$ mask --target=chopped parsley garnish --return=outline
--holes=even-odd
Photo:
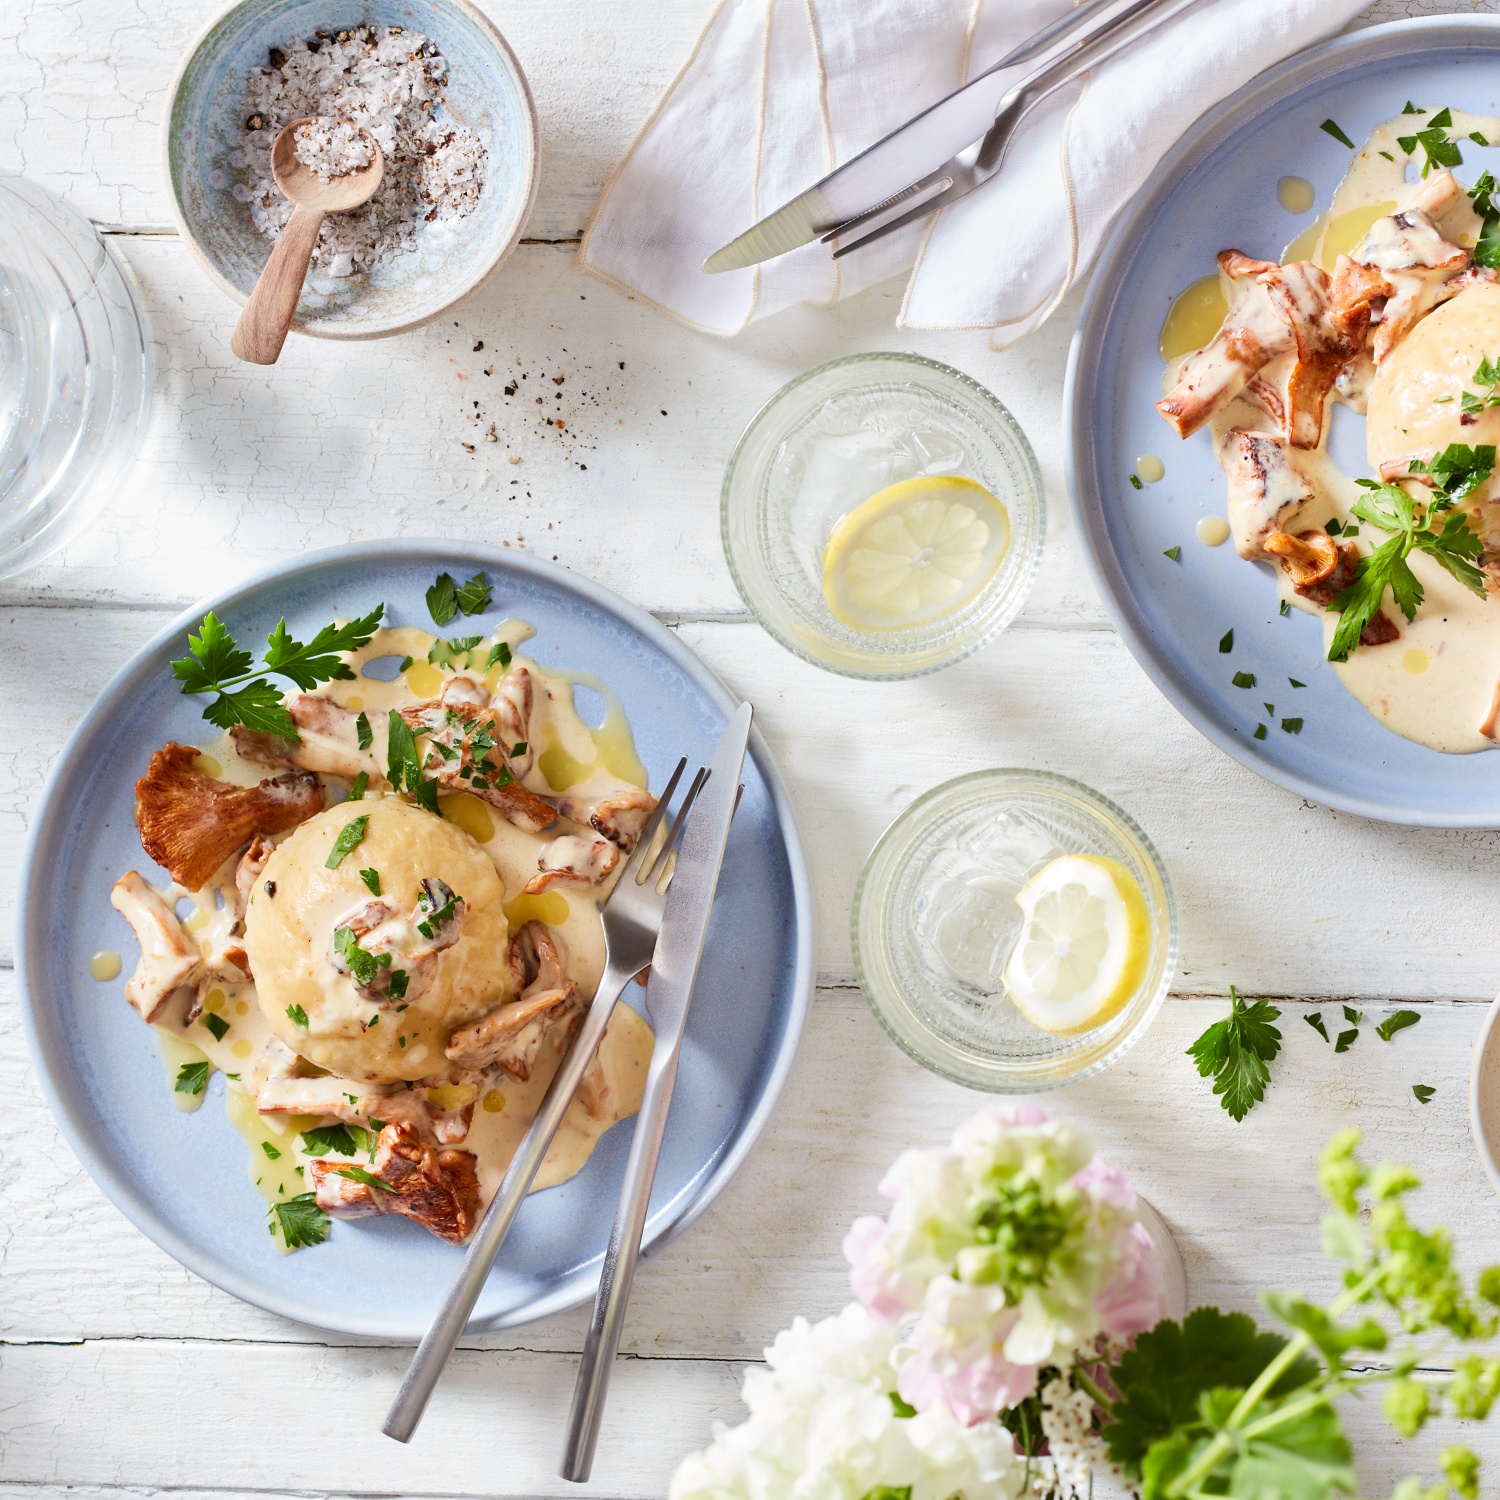
[[[261,1148],[269,1160],[277,1160],[281,1158],[282,1152],[270,1142],[263,1139],[261,1142]]]
[[[339,926],[334,933],[334,946],[336,952],[359,984],[368,987],[374,984],[382,968],[389,968],[393,962],[391,952],[375,954],[361,948],[353,930],[347,926]]]
[[[1337,124],[1333,119],[1329,118],[1322,122],[1319,128],[1336,140],[1350,149],[1355,149],[1355,144]]]
[[[1424,590],[1406,559],[1414,548],[1425,552],[1481,598],[1486,597],[1483,573],[1474,565],[1483,548],[1479,537],[1469,528],[1467,516],[1452,507],[1494,471],[1495,447],[1487,444],[1475,448],[1454,444],[1440,452],[1425,469],[1438,483],[1439,496],[1422,509],[1400,486],[1363,479],[1358,482],[1369,492],[1354,503],[1354,513],[1362,520],[1394,536],[1359,561],[1353,581],[1329,605],[1342,616],[1327,656],[1333,661],[1346,661],[1357,645],[1363,629],[1378,612],[1387,588],[1408,622],[1424,599]],[[1441,518],[1442,530],[1433,526]]]
[[[390,975],[388,991],[389,996],[394,999],[401,999],[407,994],[409,980],[409,971],[402,968],[393,968]]]
[[[1386,151],[1382,150],[1377,153],[1382,157],[1389,161],[1394,162],[1395,159],[1393,155]]]
[[[482,637],[477,636],[457,637],[449,639],[440,638],[434,642],[428,653],[428,664],[439,666],[455,666],[459,664],[459,658],[464,656],[481,642]]]
[[[1289,678],[1288,679],[1289,684],[1295,689],[1305,688],[1306,684],[1298,680]]]
[[[319,1127],[303,1132],[301,1136],[304,1148],[310,1155],[320,1156],[334,1153],[352,1157],[361,1151],[370,1149],[371,1134],[361,1128],[339,1123],[331,1126]]]
[[[1364,1013],[1357,1010],[1347,1004],[1343,1004],[1341,1008],[1346,1019],[1352,1024],[1356,1026],[1363,1024],[1365,1018]]]
[[[1452,128],[1451,110],[1445,108],[1430,117],[1425,128],[1410,136],[1398,137],[1397,145],[1408,156],[1414,156],[1420,146],[1424,158],[1420,175],[1425,179],[1433,168],[1449,168],[1463,164],[1459,146],[1448,137],[1447,131]],[[1416,114],[1426,111],[1411,111]]]
[[[202,1022],[214,1037],[216,1041],[221,1041],[230,1029],[230,1024],[222,1017],[212,1012],[205,1012],[201,1018]]]
[[[364,839],[369,821],[369,815],[361,815],[353,820],[342,829],[334,843],[325,863],[325,867],[330,869],[337,868],[341,863]]]
[[[1314,1012],[1303,1016],[1304,1021],[1321,1035],[1326,1044],[1330,1038],[1320,1012]]]
[[[341,626],[326,625],[306,645],[290,637],[283,618],[269,635],[262,666],[255,670],[251,653],[243,650],[211,611],[204,617],[197,635],[188,634],[188,655],[170,663],[184,695],[215,694],[204,710],[202,716],[221,730],[237,724],[284,739],[299,741],[296,725],[281,700],[283,694],[265,677],[281,675],[306,692],[329,680],[352,680],[355,676],[340,654],[359,649],[371,640],[383,615],[383,604],[368,615]]]
[[[1132,472],[1128,477],[1132,487],[1138,491],[1143,489],[1143,484],[1139,477],[1136,473]]]
[[[528,743],[524,740],[515,743],[512,747],[510,754],[511,758],[518,758],[524,756],[528,750]]]
[[[375,869],[361,869],[359,872],[360,878],[373,895],[378,896],[382,894],[380,875]]]
[[[403,673],[410,669],[414,662],[414,658],[407,654],[402,660],[399,668],[399,672]]]
[[[455,896],[431,913],[426,920],[418,924],[417,930],[425,938],[430,939],[434,937],[435,933],[453,919],[459,899]],[[421,901],[425,902],[425,894]]]
[[[1263,702],[1263,705],[1268,715],[1269,716],[1274,718],[1275,712],[1274,705],[1268,702]]]
[[[1392,1013],[1376,1027],[1376,1033],[1382,1041],[1390,1042],[1398,1031],[1417,1024],[1421,1018],[1418,1012],[1408,1009],[1401,1009]]]
[[[358,746],[362,751],[370,748],[373,742],[373,731],[366,713],[361,710],[356,721],[356,730]]]
[[[1220,639],[1218,650],[1222,654],[1228,654],[1233,650],[1234,632],[1232,628]]]
[[[511,648],[503,639],[491,649],[486,662],[486,671],[498,662],[504,670],[508,670],[511,664],[512,658]]]
[[[1347,1052],[1357,1038],[1359,1033],[1357,1029],[1349,1029],[1339,1033],[1336,1039],[1334,1047],[1335,1053]]]
[[[1267,729],[1265,723],[1258,723],[1252,737],[1258,740],[1265,740],[1267,736]]]
[[[388,778],[395,789],[399,791],[404,787],[420,805],[437,816],[441,816],[437,798],[437,782],[423,777],[414,735],[397,710],[391,709],[388,723]]]
[[[1283,731],[1295,735],[1300,734],[1303,727],[1304,721],[1301,717],[1288,717],[1281,720],[1281,727]]]
[[[1256,680],[1254,674],[1242,671],[1236,673],[1232,679],[1233,685],[1238,688],[1245,689],[1254,688]]]
[[[1180,545],[1176,545],[1164,551],[1163,555],[1174,562],[1179,559],[1181,551]]]
[[[318,1206],[313,1192],[307,1192],[289,1199],[285,1202],[272,1205],[271,1210],[285,1243],[289,1249],[315,1245],[327,1240],[330,1228],[330,1217]]]
[[[1482,147],[1487,147],[1491,144],[1480,132],[1474,131],[1469,133],[1468,138]]]
[[[285,1013],[300,1029],[307,1030],[308,1026],[308,1019],[304,1008],[299,1004],[294,1004],[287,1007]]]
[[[403,1035],[398,1035],[398,1046],[403,1049],[406,1047],[406,1037]]]
[[[211,1065],[207,1060],[183,1064],[179,1070],[174,1085],[174,1091],[196,1096],[204,1091],[209,1076]]]
[[[388,1192],[395,1191],[387,1183],[361,1167],[351,1165],[334,1169],[336,1174],[354,1181],[366,1186]]]
[[[1279,603],[1279,614],[1284,617],[1289,615],[1291,611],[1291,607],[1288,600],[1282,599]]]
[[[1213,1091],[1225,1109],[1238,1123],[1264,1095],[1265,1085],[1269,1080],[1269,1063],[1275,1059],[1281,1047],[1281,1033],[1274,1023],[1282,1013],[1264,998],[1248,1006],[1230,986],[1231,1010],[1229,1017],[1210,1026],[1188,1050],[1202,1077],[1214,1077]]]
[[[485,573],[479,572],[462,585],[456,585],[452,577],[446,573],[439,574],[434,584],[426,591],[426,601],[432,619],[439,626],[447,625],[460,610],[465,616],[481,613],[489,604],[492,592]]]
[[[1404,115],[1426,113],[1426,109],[1420,109],[1409,100],[1405,104],[1401,113]]]
[[[1331,536],[1339,536],[1342,531],[1342,523],[1335,517],[1325,522],[1325,532]]]
[[[363,800],[368,786],[369,777],[367,772],[362,771],[357,774],[352,783],[346,799],[348,801],[358,801]]]
[[[1500,392],[1495,388],[1500,382],[1500,356],[1493,360],[1487,357],[1482,359],[1471,377],[1472,383],[1480,389],[1476,391],[1463,390],[1461,397],[1461,408],[1464,413],[1477,415],[1491,407],[1500,406]]]
[[[1436,1092],[1432,1086],[1421,1084],[1412,1085],[1412,1091],[1417,1100],[1424,1105],[1430,1102]]]

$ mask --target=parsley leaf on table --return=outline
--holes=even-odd
[[[1435,1093],[1435,1087],[1422,1084],[1412,1085],[1412,1092],[1419,1102],[1425,1105],[1430,1102]]]
[[[1390,1042],[1398,1031],[1417,1024],[1421,1018],[1418,1012],[1408,1009],[1401,1009],[1394,1012],[1377,1026],[1376,1033],[1383,1041]]]
[[[315,1245],[327,1240],[330,1228],[330,1217],[317,1205],[313,1192],[307,1192],[273,1205],[271,1211],[281,1231],[283,1240],[289,1249]]]
[[[473,615],[483,612],[489,605],[493,590],[488,583],[486,574],[482,571],[477,573],[456,590],[456,597],[459,608],[466,615]]]
[[[206,720],[224,730],[241,723],[251,729],[295,741],[300,740],[294,723],[281,701],[282,693],[261,674],[285,677],[305,691],[329,680],[351,680],[354,674],[341,658],[342,653],[358,649],[372,638],[383,615],[383,604],[366,616],[341,626],[327,625],[306,645],[291,638],[282,619],[269,636],[262,668],[256,673],[251,653],[242,649],[212,612],[205,616],[196,635],[188,634],[188,655],[171,663],[173,675],[185,695],[215,694],[203,711]]]
[[[1342,616],[1328,653],[1330,661],[1346,661],[1358,643],[1361,632],[1378,611],[1388,586],[1396,604],[1410,621],[1424,598],[1424,589],[1406,560],[1413,549],[1422,550],[1483,599],[1486,595],[1484,577],[1474,562],[1483,549],[1479,537],[1470,529],[1466,515],[1451,508],[1494,471],[1494,445],[1467,446],[1454,444],[1441,451],[1424,470],[1436,480],[1439,494],[1418,516],[1419,505],[1398,485],[1363,479],[1358,483],[1369,492],[1354,503],[1353,511],[1361,520],[1395,535],[1358,562],[1354,579],[1329,605]],[[1441,519],[1441,531],[1433,527]]]
[[[456,585],[453,577],[444,571],[426,592],[426,601],[432,620],[440,627],[450,622],[460,611],[467,616],[482,612],[489,604],[493,591],[484,572],[477,573],[462,585]]]
[[[1282,1013],[1263,999],[1248,1006],[1231,986],[1231,1012],[1228,1018],[1210,1026],[1187,1050],[1202,1077],[1214,1077],[1213,1093],[1219,1097],[1223,1108],[1237,1121],[1241,1121],[1251,1108],[1262,1099],[1269,1076],[1269,1065],[1281,1048],[1281,1032],[1272,1024]]]
[[[1328,1033],[1320,1012],[1314,1012],[1303,1016],[1304,1021],[1321,1035],[1326,1044],[1330,1040]]]

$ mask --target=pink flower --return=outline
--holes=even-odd
[[[1117,1209],[1134,1211],[1137,1201],[1137,1195],[1122,1172],[1117,1169],[1106,1167],[1099,1158],[1095,1157],[1072,1179],[1074,1186],[1086,1191],[1097,1200]]]
[[[1137,1221],[1126,1226],[1116,1237],[1115,1244],[1119,1259],[1116,1274],[1094,1301],[1102,1332],[1113,1337],[1131,1337],[1156,1325],[1166,1314],[1160,1268],[1154,1253],[1154,1243],[1148,1230]]]
[[[889,1252],[887,1245],[888,1225],[884,1219],[865,1215],[854,1222],[844,1240],[842,1250],[851,1266],[850,1280],[855,1295],[874,1317],[883,1323],[894,1323],[907,1314],[920,1300],[922,1288],[911,1284],[900,1273],[899,1263]]]

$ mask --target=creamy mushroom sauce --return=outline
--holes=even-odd
[[[271,1033],[252,984],[217,984],[205,995],[204,1014],[219,1017],[228,1029],[217,1039],[202,1018],[187,1022],[191,990],[174,995],[166,1014],[154,1026],[173,1099],[179,1109],[197,1110],[208,1094],[180,1092],[174,1086],[182,1065],[203,1062],[227,1075],[226,1113],[249,1147],[249,1176],[269,1202],[285,1201],[312,1187],[302,1132],[335,1121],[317,1116],[261,1116],[242,1082]],[[527,666],[537,684],[533,722],[541,753],[523,783],[538,794],[603,792],[647,783],[621,703],[605,685],[588,673],[545,671],[517,649],[535,633],[524,621],[508,620],[459,661],[476,671],[499,640],[513,648],[512,666]],[[556,887],[536,895],[518,894],[537,869],[537,857],[559,830],[535,836],[511,825],[498,811],[469,793],[440,794],[443,816],[465,830],[492,860],[510,898],[504,908],[512,932],[533,919],[555,929],[566,973],[591,1000],[602,975],[605,956],[600,907],[615,877],[591,889]],[[653,1043],[651,1027],[635,1010],[621,1003],[612,1016],[599,1052],[612,1107],[595,1120],[575,1098],[537,1176],[533,1192],[564,1182],[580,1170],[607,1129],[638,1110]],[[434,699],[452,675],[426,660],[437,637],[416,627],[382,628],[365,648],[347,657],[356,679],[323,684],[318,693],[379,723],[389,712]],[[508,1076],[477,1099],[469,1132],[458,1148],[475,1153],[482,1203],[490,1202],[557,1068],[559,1054],[549,1042],[525,1083]],[[240,941],[229,936],[237,855],[202,892],[189,892],[174,884],[162,891],[208,954]],[[226,733],[199,754],[197,769],[236,785],[254,786],[273,771],[240,757]],[[574,706],[575,685],[597,692],[607,709],[598,727],[587,725]],[[414,664],[388,681],[363,675],[366,664],[411,656]],[[456,1108],[468,1101],[461,1084],[429,1090],[439,1107]],[[492,691],[505,670],[497,664],[483,678]],[[321,776],[327,787],[347,787],[339,777]]]
[[[1408,560],[1426,593],[1413,621],[1400,617],[1388,595],[1383,608],[1400,625],[1401,637],[1386,646],[1357,648],[1345,663],[1331,663],[1347,690],[1386,727],[1405,738],[1451,754],[1497,748],[1495,742],[1478,733],[1500,679],[1500,599],[1481,600],[1427,555],[1414,550]],[[1420,128],[1422,116],[1398,115],[1376,127],[1352,161],[1327,210],[1290,242],[1281,258],[1282,264],[1312,259],[1331,274],[1341,253],[1352,252],[1378,220],[1397,211],[1422,185],[1405,179],[1407,160],[1395,140]],[[1175,299],[1163,326],[1159,345],[1166,364],[1162,390],[1170,392],[1185,356],[1213,339],[1228,310],[1216,275],[1196,281]],[[1291,462],[1316,488],[1318,495],[1295,516],[1297,530],[1321,528],[1331,519],[1348,522],[1361,488],[1328,455],[1331,413],[1325,417],[1317,450],[1292,450]],[[1230,428],[1272,430],[1266,412],[1239,396],[1207,424],[1216,452]],[[1472,250],[1482,226],[1466,195],[1435,220],[1448,241]],[[1297,595],[1282,569],[1275,569],[1281,596],[1291,606],[1320,618],[1326,656],[1339,616]],[[1473,131],[1500,145],[1500,117],[1453,109],[1453,135],[1464,139]],[[1339,383],[1327,398],[1363,416],[1367,391]],[[1385,533],[1362,525],[1359,540],[1366,553],[1385,539]]]

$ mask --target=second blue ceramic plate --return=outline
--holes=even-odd
[[[251,1303],[325,1329],[397,1340],[420,1337],[458,1268],[462,1252],[397,1217],[336,1224],[328,1243],[290,1255],[278,1253],[266,1231],[266,1207],[246,1172],[246,1147],[225,1116],[217,1074],[204,1107],[193,1115],[175,1110],[154,1037],[122,997],[125,975],[104,985],[88,977],[88,957],[103,947],[134,954],[130,933],[108,903],[111,885],[128,868],[156,873],[143,854],[131,818],[135,779],[165,740],[205,742],[200,701],[179,694],[168,665],[209,607],[244,644],[262,641],[279,618],[303,641],[335,615],[356,616],[384,601],[388,623],[429,626],[423,594],[439,571],[462,577],[484,568],[495,590],[488,620],[517,616],[537,627],[526,652],[545,666],[592,671],[623,700],[652,787],[659,789],[680,755],[706,763],[735,702],[706,668],[657,621],[559,567],[504,551],[417,542],[386,542],[338,549],[268,573],[186,615],[145,648],[110,684],[64,749],[34,817],[19,899],[18,961],[24,1010],[39,1077],[70,1143],[101,1187],[144,1234],[197,1274]],[[686,1226],[722,1189],[763,1127],[789,1070],[803,1023],[811,983],[812,939],[806,874],[788,800],[762,740],[752,734],[743,798],[733,825],[707,939],[645,1238],[648,1252]],[[610,1130],[576,1178],[528,1198],[470,1326],[489,1330],[535,1319],[593,1294],[615,1206],[633,1120]]]
[[[1405,825],[1500,827],[1500,754],[1446,755],[1399,738],[1381,726],[1343,687],[1324,657],[1319,622],[1299,612],[1281,618],[1273,577],[1236,556],[1230,544],[1209,550],[1194,535],[1200,517],[1224,513],[1224,480],[1204,432],[1181,442],[1153,408],[1161,393],[1160,329],[1175,294],[1215,269],[1215,254],[1227,246],[1272,261],[1327,203],[1352,158],[1350,150],[1319,127],[1331,119],[1356,143],[1407,103],[1494,113],[1500,106],[1500,18],[1447,16],[1396,23],[1338,38],[1266,73],[1193,126],[1128,209],[1100,260],[1073,347],[1066,393],[1069,475],[1085,545],[1105,599],[1134,654],[1178,709],[1222,749],[1270,779],[1326,805]],[[1336,405],[1329,443],[1346,472],[1364,474],[1363,419]],[[1317,190],[1314,210],[1295,216],[1278,205],[1277,183],[1284,175],[1306,178]],[[1469,183],[1486,168],[1500,176],[1500,152],[1465,141],[1459,177]],[[1138,457],[1149,452],[1165,460],[1165,479],[1136,491],[1128,482]],[[1264,741],[1252,738],[1266,700],[1277,710]],[[1232,685],[1238,671],[1254,673],[1254,691]],[[1234,650],[1221,654],[1218,643],[1233,628]],[[1283,717],[1303,721],[1298,734],[1281,729]]]

